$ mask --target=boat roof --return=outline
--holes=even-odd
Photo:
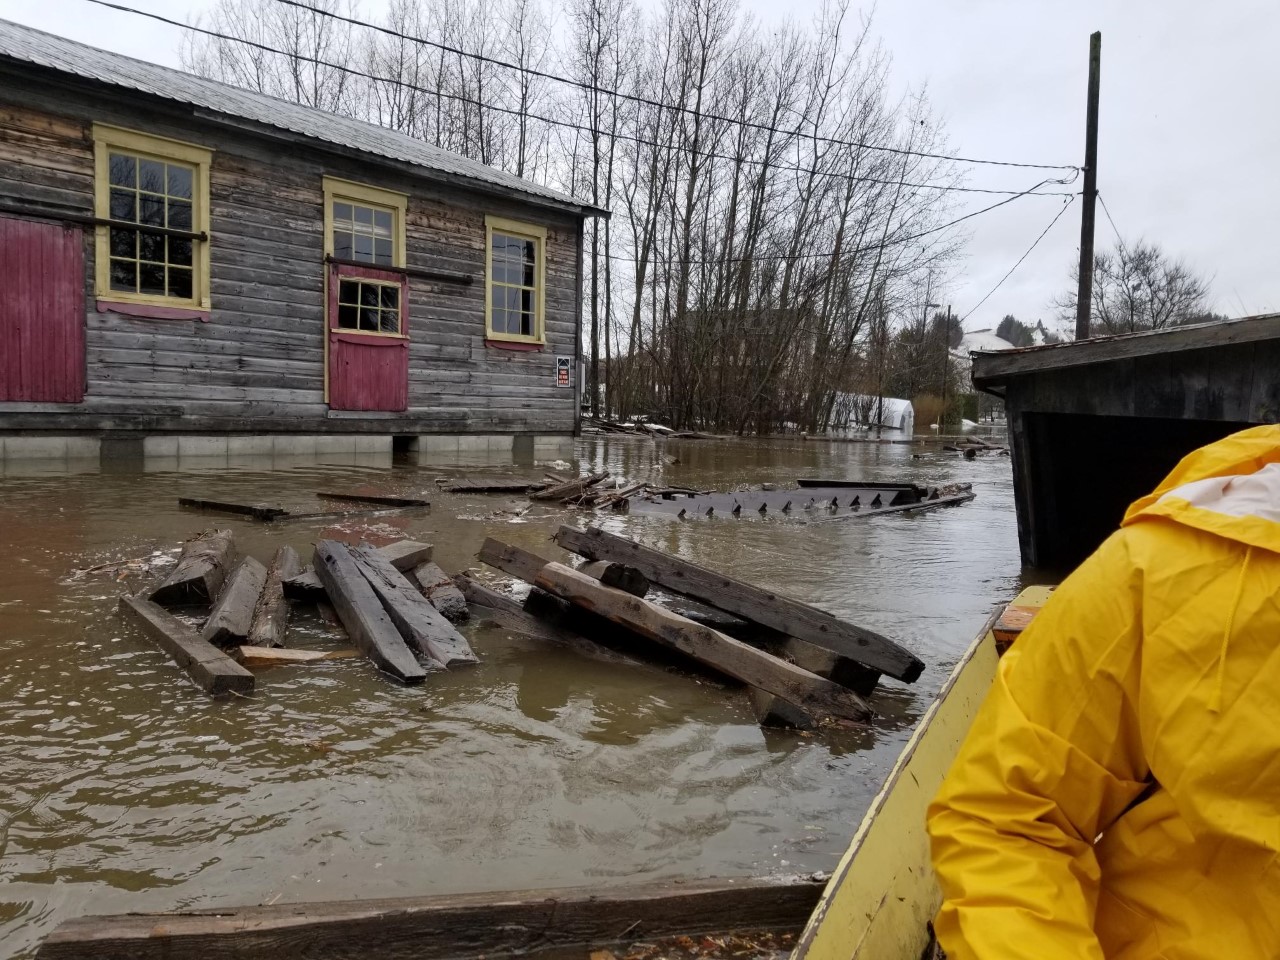
[[[390,129],[105,50],[5,20],[0,20],[0,61],[32,65],[194,107],[224,117],[253,123],[385,160],[408,164],[436,179],[464,181],[474,189],[504,195],[589,216],[608,214],[587,202]]]

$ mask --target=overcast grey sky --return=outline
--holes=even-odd
[[[1275,268],[1276,224],[1280,222],[1280,192],[1276,185],[1280,130],[1273,50],[1280,35],[1280,4],[1273,0],[1072,0],[883,0],[874,10],[874,30],[893,57],[893,81],[901,87],[926,85],[957,154],[1046,163],[1082,163],[1088,34],[1103,31],[1099,188],[1123,236],[1155,240],[1210,278],[1213,308],[1232,316],[1280,309],[1280,271]],[[176,66],[180,30],[75,0],[0,0],[0,16],[118,52]],[[949,289],[938,298],[964,315],[995,285],[1057,213],[1058,198],[1026,198],[970,222],[968,251]],[[1067,284],[1067,271],[1078,247],[1078,201],[1015,274],[965,324],[970,329],[993,327],[1006,312],[1028,321],[1054,319],[1050,301]],[[1035,171],[975,167],[969,185],[1022,189],[1041,179]],[[766,24],[782,15],[809,18],[819,0],[740,0]],[[129,5],[184,20],[210,5],[211,0],[121,0]],[[1099,246],[1115,240],[1110,225],[1099,207]],[[963,209],[983,207],[996,198],[965,195]],[[379,8],[379,0],[366,0],[367,11]]]

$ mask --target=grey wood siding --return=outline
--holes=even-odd
[[[207,146],[214,150],[210,175],[212,311],[208,322],[143,319],[115,312],[99,313],[93,297],[93,230],[86,229],[86,402],[50,412],[48,405],[0,404],[0,429],[91,429],[436,432],[509,432],[572,433],[576,424],[576,391],[554,386],[555,356],[577,354],[579,218],[512,200],[463,191],[302,145],[294,147],[121,99],[93,98],[68,90],[8,92],[0,100],[0,208],[22,201],[93,214],[93,121],[102,122]],[[408,194],[406,232],[408,267],[464,273],[474,278],[470,285],[409,278],[409,412],[330,416],[324,400],[324,288],[322,178],[325,174]],[[491,214],[546,227],[546,346],[540,351],[512,351],[485,344],[485,216]]]

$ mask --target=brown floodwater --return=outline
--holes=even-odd
[[[824,608],[897,639],[929,664],[915,686],[884,682],[872,701],[882,716],[868,729],[806,735],[760,729],[742,691],[653,666],[543,643],[475,624],[465,629],[483,664],[429,677],[422,687],[401,687],[360,658],[260,671],[254,696],[213,702],[115,612],[117,596],[142,584],[190,535],[214,523],[234,529],[242,550],[264,559],[285,542],[307,557],[319,536],[426,539],[448,572],[480,567],[473,555],[489,534],[562,558],[548,537],[560,523],[586,519],[574,510],[528,505],[522,497],[440,494],[436,479],[507,472],[539,477],[544,466],[457,458],[417,464],[400,459],[177,461],[136,468],[0,465],[0,956],[28,956],[59,921],[79,914],[578,885],[611,885],[670,877],[792,874],[831,870],[917,718],[995,603],[1017,592],[1020,575],[1008,458],[965,460],[942,451],[890,445],[606,438],[578,440],[568,469],[604,468],[621,477],[722,489],[807,476],[973,483],[976,501],[924,515],[810,523],[781,517],[679,521],[659,516],[603,516],[608,528]],[[192,514],[176,506],[180,495],[317,506],[315,490],[428,491],[431,514],[275,525]],[[329,649],[346,645],[334,628],[305,610],[291,623],[290,646]],[[89,566],[147,557],[132,567],[77,574]]]

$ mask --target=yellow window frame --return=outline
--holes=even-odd
[[[494,216],[485,217],[485,311],[486,339],[491,341],[537,344],[545,345],[545,301],[546,245],[547,231],[544,227]],[[535,324],[534,334],[530,336],[495,331],[493,325],[493,287],[492,240],[494,232],[534,241],[536,253],[534,303]]]
[[[187,164],[195,169],[192,193],[192,233],[210,235],[209,174],[213,151],[206,147],[132,130],[95,123],[92,129],[95,153],[95,218],[110,219],[109,155],[112,149],[153,160]],[[95,298],[100,301],[210,310],[210,241],[193,240],[192,297],[188,299],[163,295],[114,290],[110,286],[109,226],[95,226]]]
[[[403,194],[325,175],[323,181],[324,215],[324,250],[327,257],[334,256],[333,243],[333,205],[335,201],[390,209],[393,213],[393,269],[404,269],[406,262],[405,224],[408,198]],[[361,262],[365,265],[376,270],[381,265]]]

